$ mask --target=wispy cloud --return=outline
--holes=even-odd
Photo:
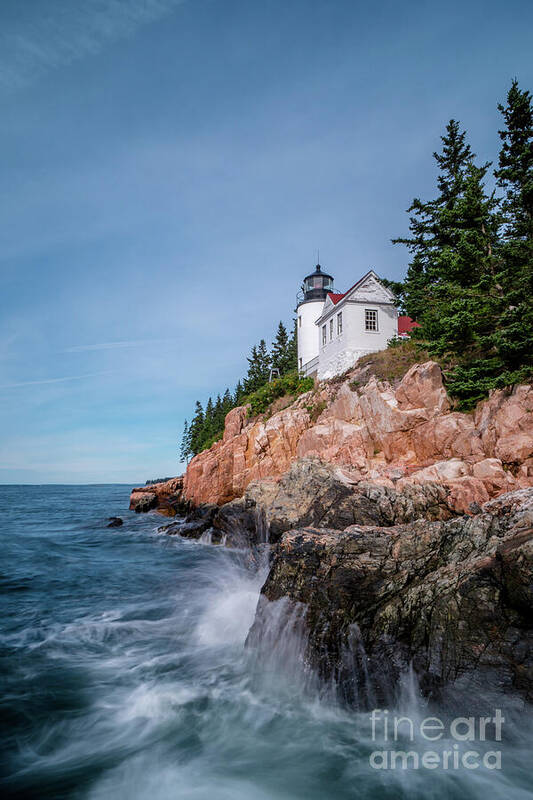
[[[185,0],[84,0],[80,2],[67,3],[57,0],[41,5],[18,3],[12,16],[3,20],[0,38],[0,86],[11,90],[23,87],[37,78],[41,73],[97,53],[111,42],[130,36],[139,28],[168,14]]]
[[[97,343],[72,346],[61,352],[71,353],[75,353],[91,351],[95,351],[119,349],[124,348],[137,347],[149,345],[157,345],[173,343],[177,340],[174,339],[150,339],[146,340],[131,340]]]
[[[101,372],[90,373],[79,375],[69,376],[31,381],[18,382],[0,385],[0,390],[22,387],[49,384],[53,384],[74,381],[105,375],[111,374],[111,371],[99,371]]]

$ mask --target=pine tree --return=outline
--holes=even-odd
[[[224,419],[227,414],[234,407],[233,400],[230,390],[226,387],[222,400],[222,404]]]
[[[287,372],[298,370],[298,359],[297,352],[298,354],[297,341],[297,319],[294,317],[291,336],[288,343],[287,352]]]
[[[493,251],[498,236],[499,218],[496,212],[497,200],[486,195],[483,181],[489,165],[478,167],[471,162],[466,169],[462,190],[452,206],[443,210],[446,244],[435,250],[434,256],[435,270],[440,279],[432,287],[423,315],[423,336],[433,354],[445,356],[459,356],[467,361],[485,355],[492,355],[485,350],[487,339],[497,319],[497,305],[499,296],[496,287]]]
[[[506,225],[505,235],[506,245],[513,243],[513,251],[519,247],[519,259],[522,264],[530,257],[533,244],[533,116],[532,97],[530,92],[520,90],[515,79],[507,96],[507,106],[498,105],[507,127],[499,133],[502,143],[499,158],[499,169],[494,171],[498,184],[505,192],[502,208]]]
[[[265,340],[263,338],[257,346],[252,347],[251,355],[247,358],[249,365],[247,375],[244,382],[244,387],[247,394],[252,393],[269,381],[270,372],[270,356],[268,352]]]
[[[218,394],[214,405],[213,424],[213,429],[216,434],[223,430],[224,424],[225,415],[223,403],[221,396]]]
[[[484,180],[490,164],[475,166],[473,155],[457,123],[453,120],[448,124],[441,154],[433,154],[440,168],[437,181],[439,192],[437,199],[424,205],[416,199],[410,209],[416,211],[410,225],[412,238],[401,240],[413,254],[404,288],[404,296],[407,312],[422,324],[416,335],[423,339],[428,352],[456,364],[447,374],[448,388],[466,407],[483,397],[494,384],[495,376],[502,368],[501,358],[491,338],[498,323],[498,308],[501,301],[501,288],[497,282],[495,252],[501,223],[497,200],[485,192]]]
[[[205,420],[204,412],[200,401],[196,401],[195,408],[195,412],[189,427],[189,448],[190,454],[195,455],[201,451],[201,444]]]
[[[239,406],[246,395],[246,392],[244,387],[240,380],[239,380],[235,388],[233,396],[233,403],[234,407]]]
[[[533,371],[533,307],[532,303],[533,287],[533,109],[531,92],[519,89],[518,82],[514,80],[508,93],[506,106],[498,105],[506,126],[499,133],[502,142],[498,167],[494,174],[504,194],[501,206],[504,227],[501,243],[497,250],[498,262],[498,281],[502,289],[501,314],[493,336],[493,341],[505,365],[500,384],[509,384],[529,379]]]
[[[257,349],[258,365],[258,372],[261,381],[260,386],[268,382],[270,377],[271,359],[265,340],[261,339]]]
[[[201,446],[201,449],[204,449],[211,438],[216,432],[214,422],[215,424],[215,410],[213,401],[211,397],[209,397],[205,409],[205,419],[200,442]]]
[[[247,374],[244,380],[244,388],[247,394],[256,390],[260,384],[260,379],[258,363],[259,359],[258,358],[257,347],[255,344],[252,348],[249,358],[247,356],[248,366]]]
[[[273,370],[277,370],[280,376],[284,374],[288,371],[289,347],[289,337],[286,329],[282,321],[280,321],[278,327],[275,339],[272,346],[271,355],[271,364]]]
[[[189,457],[191,453],[190,446],[190,432],[188,422],[189,421],[185,420],[184,425],[181,441],[180,447],[179,456],[181,462],[188,462]]]
[[[407,313],[416,320],[422,318],[427,308],[428,298],[443,279],[440,258],[443,248],[452,246],[452,233],[450,229],[450,216],[453,212],[454,206],[464,187],[468,167],[472,162],[474,156],[466,141],[466,133],[460,130],[459,122],[452,119],[447,125],[445,135],[441,137],[443,151],[432,154],[439,167],[437,182],[439,193],[435,200],[424,202],[416,197],[407,211],[410,215],[410,237],[393,239],[393,243],[405,244],[412,255],[403,289],[403,297]]]

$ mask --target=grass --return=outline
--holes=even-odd
[[[392,385],[400,381],[412,366],[430,359],[429,354],[415,341],[409,339],[400,341],[384,350],[369,354],[360,358],[355,366],[360,370],[368,368],[367,375],[355,379],[350,382],[350,387],[354,390],[366,384],[373,374],[378,380],[387,381]]]

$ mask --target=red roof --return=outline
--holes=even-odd
[[[329,292],[328,295],[332,301],[335,306],[343,297],[344,297],[346,293],[333,293]]]
[[[419,323],[418,323],[408,316],[398,316],[398,331],[399,335],[409,333],[414,327],[420,327]]]

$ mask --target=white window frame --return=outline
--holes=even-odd
[[[341,336],[342,334],[342,312],[337,313],[337,336]]]
[[[327,341],[327,332],[325,323],[322,327],[322,345],[323,347],[326,345]]]
[[[332,317],[329,322],[329,328],[330,338],[330,342],[333,338],[334,328],[334,322],[333,317]]]
[[[377,309],[369,309],[365,308],[365,332],[375,333],[379,332],[378,311]],[[372,325],[368,324],[373,321]]]

